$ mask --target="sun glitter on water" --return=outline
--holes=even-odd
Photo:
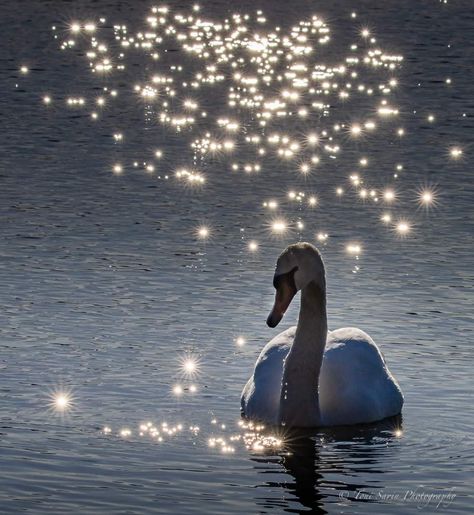
[[[191,353],[186,353],[179,357],[180,373],[183,377],[188,378],[193,378],[197,377],[200,373],[200,366],[201,362],[200,358],[196,355]]]
[[[212,187],[213,175],[206,163],[219,160],[231,173],[227,183],[233,188],[232,173],[241,173],[253,178],[264,175],[280,161],[282,174],[292,173],[293,179],[306,182],[307,191],[294,188],[294,196],[288,200],[276,181],[268,185],[274,199],[265,203],[255,197],[255,207],[275,210],[274,216],[261,222],[269,237],[285,238],[293,231],[301,238],[317,234],[316,240],[331,245],[338,240],[327,240],[314,220],[304,220],[303,206],[324,212],[326,202],[352,203],[354,215],[371,206],[381,209],[388,203],[393,210],[389,215],[375,211],[374,222],[383,221],[382,227],[393,228],[392,217],[407,221],[413,217],[401,207],[407,193],[403,183],[403,163],[393,163],[396,172],[385,178],[364,148],[376,138],[393,141],[404,136],[408,145],[411,137],[397,119],[404,115],[404,109],[397,105],[397,91],[402,87],[397,75],[404,56],[385,50],[374,35],[374,28],[366,26],[354,13],[348,15],[354,20],[351,45],[341,58],[325,57],[325,47],[336,42],[328,23],[318,15],[307,16],[287,31],[270,26],[262,11],[252,14],[233,13],[224,20],[214,20],[192,6],[182,9],[163,5],[152,7],[142,26],[132,28],[123,23],[107,24],[107,19],[70,21],[60,44],[61,50],[83,50],[91,74],[91,93],[63,97],[66,108],[80,110],[101,109],[88,112],[96,122],[113,115],[117,96],[126,102],[131,95],[130,105],[144,111],[147,122],[157,123],[180,138],[189,151],[182,151],[182,167],[170,171],[163,160],[163,150],[150,145],[150,155],[131,158],[132,151],[120,126],[112,134],[116,149],[110,171],[119,179],[134,169],[146,172],[151,178],[166,179],[174,177],[178,184],[198,195],[202,189]],[[332,161],[344,159],[345,149],[356,152],[355,167],[348,173],[351,189],[335,184],[336,198],[329,199],[318,189],[321,176],[327,177]],[[123,89],[123,74],[133,63],[137,52],[154,67],[151,73],[146,65],[138,80]],[[205,242],[215,235],[206,223],[191,229],[198,241]],[[398,223],[395,234],[411,236],[415,223]],[[459,160],[465,156],[460,145],[449,147],[449,158]],[[419,198],[424,208],[435,205],[436,199],[425,192]],[[247,245],[248,254],[256,252],[260,244],[253,238]],[[434,114],[425,114],[421,122],[435,122]],[[19,62],[20,73],[25,75],[31,70]],[[262,237],[257,226],[249,237]],[[209,107],[205,100],[212,97],[216,109]],[[45,106],[52,101],[48,95],[42,98]],[[355,222],[353,238],[360,240]],[[182,51],[171,55],[168,48],[176,48]],[[54,36],[57,40],[61,34],[54,28]],[[340,222],[335,216],[331,221],[335,225]],[[370,101],[371,107],[360,107]]]
[[[149,181],[170,177],[169,186],[185,193],[200,199],[203,192],[212,196],[214,185],[220,181],[233,193],[232,209],[239,210],[235,178],[238,173],[251,185],[276,169],[281,175],[266,181],[265,198],[251,190],[246,208],[253,223],[246,224],[244,242],[246,259],[259,260],[267,239],[308,238],[328,247],[334,245],[352,264],[371,250],[358,233],[358,217],[361,212],[373,217],[374,230],[387,232],[396,239],[412,236],[419,224],[402,202],[408,198],[427,210],[437,204],[437,191],[427,188],[420,192],[407,191],[403,179],[408,167],[402,160],[413,130],[404,130],[406,106],[399,106],[398,92],[404,86],[397,76],[404,57],[386,49],[375,37],[376,30],[351,13],[350,45],[339,52],[327,51],[328,45],[337,45],[337,32],[317,13],[306,16],[287,30],[270,26],[263,13],[231,13],[224,19],[214,19],[195,6],[184,8],[162,5],[152,7],[139,26],[129,26],[123,21],[71,19],[63,31],[53,30],[62,50],[84,59],[84,72],[90,79],[90,89],[68,93],[42,93],[39,98],[44,107],[70,110],[73,114],[89,114],[88,123],[107,125],[121,105],[117,99],[136,111],[138,122],[157,124],[179,141],[179,163],[167,164],[167,156],[177,150],[155,141],[144,149],[134,149],[128,136],[135,127],[114,125],[106,130],[113,144],[113,155],[107,159],[107,171],[115,182],[126,181],[130,174],[143,172]],[[210,240],[218,240],[224,233],[221,221],[213,218],[211,227],[202,212],[190,218],[188,234],[195,245],[214,251]],[[199,373],[199,359],[185,356],[179,367],[180,381],[171,388],[177,398],[198,388],[184,380]],[[383,171],[371,146],[378,140],[400,145],[400,154]],[[451,163],[465,158],[462,142],[444,142],[443,158]],[[351,219],[336,216],[320,223],[327,207],[340,206],[351,209]],[[330,180],[333,161],[348,169],[324,190],[322,179]],[[34,71],[33,63],[25,61],[16,66],[25,83]],[[352,232],[339,245],[337,223],[343,223]],[[434,115],[424,111],[420,123],[435,123]],[[67,410],[71,401],[60,397],[57,408]],[[217,177],[210,163],[219,163],[221,176]],[[129,68],[136,69],[133,80],[125,80]],[[244,344],[237,338],[235,344],[240,347]],[[138,53],[141,65],[134,62]]]
[[[238,336],[235,340],[236,345],[239,347],[243,347],[246,343],[246,339],[242,336]]]
[[[439,205],[439,192],[437,187],[425,185],[417,190],[416,199],[419,208],[427,212],[436,209]]]
[[[75,399],[70,389],[59,388],[51,393],[49,396],[49,407],[52,412],[62,415],[66,414],[74,408],[75,404]]]
[[[207,226],[203,225],[201,226],[200,226],[195,229],[195,233],[198,239],[202,240],[206,240],[210,238],[211,234],[211,229]]]

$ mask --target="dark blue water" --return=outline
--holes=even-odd
[[[325,156],[314,173],[304,178],[297,170],[303,161],[283,161],[268,150],[259,173],[232,172],[231,164],[256,162],[254,147],[244,137],[256,133],[254,114],[228,108],[228,82],[189,93],[209,115],[181,132],[157,122],[160,108],[139,98],[132,89],[155,73],[170,74],[170,66],[181,66],[192,75],[199,60],[172,45],[164,46],[156,63],[143,50],[127,51],[125,71],[100,77],[89,69],[88,34],[70,35],[71,22],[106,19],[96,38],[114,44],[112,25],[126,23],[130,35],[144,28],[149,2],[20,2],[1,5],[1,110],[0,231],[1,330],[0,439],[2,470],[0,510],[5,513],[250,513],[317,511],[324,513],[471,513],[474,456],[472,419],[473,363],[472,156],[473,147],[472,48],[474,15],[469,1],[338,2],[239,2],[240,13],[264,11],[267,27],[281,26],[281,34],[317,13],[331,28],[331,41],[305,60],[330,65],[343,62],[367,25],[385,52],[404,57],[390,103],[400,108],[398,117],[381,122],[374,100],[333,104],[326,116],[289,117],[276,122],[271,128],[301,141],[310,130],[375,120],[378,129],[356,141],[346,131],[340,140],[343,150],[335,161]],[[276,257],[288,243],[305,239],[320,246],[327,267],[329,328],[354,325],[366,330],[379,344],[406,397],[402,419],[366,427],[288,435],[280,449],[246,449],[239,423],[239,396],[262,346],[276,334],[263,323],[273,300],[272,273]],[[225,116],[242,119],[237,151],[194,159],[190,143],[208,131],[219,132],[215,119]],[[360,198],[347,176],[357,172],[379,193],[392,186],[398,194],[394,207]],[[195,165],[207,179],[201,188],[186,187],[175,176],[176,169]],[[220,22],[233,14],[230,3],[217,1],[201,4],[201,15]],[[291,228],[277,238],[270,229],[274,214],[261,205],[274,198]],[[385,211],[410,221],[411,232],[404,238],[378,220]],[[190,354],[199,359],[199,375],[184,378],[179,359]],[[318,196],[318,208],[287,200],[289,189]],[[436,194],[436,206],[428,210],[417,205],[417,193],[427,186]],[[376,69],[353,80],[378,86],[391,75]],[[60,413],[50,402],[59,391],[70,392],[72,408]],[[138,428],[147,420],[160,427],[161,441]],[[358,260],[347,253],[345,245],[356,242],[363,247]],[[85,107],[68,108],[67,97],[85,97]],[[230,452],[209,445],[209,438],[224,438]],[[170,10],[191,13],[192,7],[172,1]],[[204,225],[210,228],[210,239],[199,239],[195,230]],[[282,323],[282,329],[294,322],[297,302]],[[62,40],[76,39],[75,48],[60,50]],[[105,95],[108,105],[99,110],[93,99]],[[463,149],[460,160],[449,155],[453,146]],[[260,242],[256,254],[247,249],[251,240]],[[177,383],[186,389],[181,396],[172,392]],[[317,241],[317,232],[329,233],[326,242]],[[121,174],[112,173],[117,162],[124,166]],[[156,166],[153,172],[144,171],[143,162]],[[156,148],[164,151],[162,159],[153,159]],[[339,185],[346,191],[340,199],[334,192]],[[115,142],[113,133],[123,133],[123,142]],[[44,105],[43,95],[51,95],[51,105]],[[404,164],[396,180],[396,164]],[[265,30],[249,20],[256,32]]]

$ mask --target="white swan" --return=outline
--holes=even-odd
[[[400,413],[403,403],[403,396],[397,382],[390,372],[378,347],[366,333],[356,328],[345,328],[327,333],[326,286],[324,265],[318,250],[309,243],[298,243],[288,247],[278,258],[274,278],[274,286],[276,290],[275,304],[267,320],[269,326],[274,327],[279,323],[296,292],[302,290],[300,312],[297,326],[289,328],[274,338],[265,346],[257,360],[253,374],[243,389],[241,400],[243,416],[272,424],[280,424],[292,427],[310,427],[344,425],[374,422]]]

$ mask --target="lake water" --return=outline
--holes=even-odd
[[[473,509],[474,431],[472,421],[473,382],[472,203],[473,99],[472,45],[474,18],[471,2],[434,0],[302,2],[208,2],[201,5],[201,17],[221,21],[236,11],[253,15],[248,24],[257,34],[279,25],[282,33],[316,13],[329,24],[332,39],[304,60],[329,66],[344,62],[352,43],[371,47],[359,31],[368,26],[385,52],[404,57],[390,101],[400,113],[384,122],[376,112],[380,97],[337,104],[324,116],[281,117],[262,137],[279,130],[300,141],[309,132],[344,123],[337,160],[325,154],[309,176],[297,172],[302,160],[282,160],[269,148],[258,172],[246,173],[241,166],[256,163],[254,144],[246,142],[259,119],[228,106],[228,82],[189,89],[189,97],[199,102],[195,124],[179,132],[156,121],[162,107],[132,91],[155,73],[176,76],[174,87],[199,60],[174,45],[161,45],[156,63],[143,49],[127,49],[124,72],[92,73],[86,54],[90,33],[71,34],[70,23],[105,20],[96,38],[114,45],[113,26],[127,24],[129,36],[144,28],[149,2],[101,1],[3,3],[0,9],[2,133],[0,183],[1,376],[0,391],[1,513],[268,513],[313,511],[317,513],[470,513]],[[286,435],[281,447],[246,447],[240,422],[239,395],[265,342],[295,321],[297,301],[276,331],[264,324],[273,299],[272,274],[277,255],[288,244],[302,239],[319,245],[327,266],[329,328],[354,325],[366,330],[379,344],[406,397],[401,419],[370,426]],[[209,131],[222,133],[215,120],[226,116],[243,119],[235,152],[193,157],[190,142]],[[397,192],[395,208],[363,198],[347,177],[357,172],[380,194],[388,186]],[[194,165],[207,178],[203,187],[190,187],[174,176],[177,168]],[[271,233],[275,215],[261,204],[272,199],[281,201],[280,215],[292,226],[279,238]],[[411,231],[404,238],[378,220],[385,211],[408,218]],[[376,68],[354,79],[353,89],[366,81],[378,88],[391,74]],[[370,118],[377,122],[375,133],[352,138],[346,127]],[[435,192],[437,205],[428,210],[417,205],[417,195],[425,186]],[[187,355],[199,362],[196,377],[184,377],[180,360]],[[69,392],[71,408],[62,412],[50,404],[58,392]],[[169,2],[171,12],[194,13],[186,2]],[[139,427],[148,421],[158,428],[162,441]],[[286,200],[289,190],[306,192],[303,200]],[[362,246],[359,258],[345,252],[348,244]],[[69,106],[66,99],[85,97],[85,106]],[[310,210],[305,201],[313,191],[319,204]],[[266,25],[254,20],[257,8],[267,17]],[[196,231],[206,225],[211,237],[201,239]],[[167,98],[164,84],[158,83],[160,103]],[[98,108],[93,100],[102,94],[108,103]],[[76,41],[74,48],[59,49],[69,38]],[[259,251],[249,253],[248,244],[256,239]],[[463,149],[461,157],[450,154],[452,147]],[[274,96],[280,93],[278,82],[269,88]],[[314,238],[318,231],[329,235],[325,241]],[[162,159],[153,158],[156,148],[163,152]],[[118,163],[124,173],[112,173]],[[339,199],[336,186],[345,190]]]

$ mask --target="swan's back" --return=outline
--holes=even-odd
[[[319,391],[320,411],[324,425],[335,425],[365,423],[380,420],[400,413],[403,403],[403,398],[399,385],[388,369],[382,354],[377,346],[369,335],[357,328],[343,328],[329,333],[319,379]]]

